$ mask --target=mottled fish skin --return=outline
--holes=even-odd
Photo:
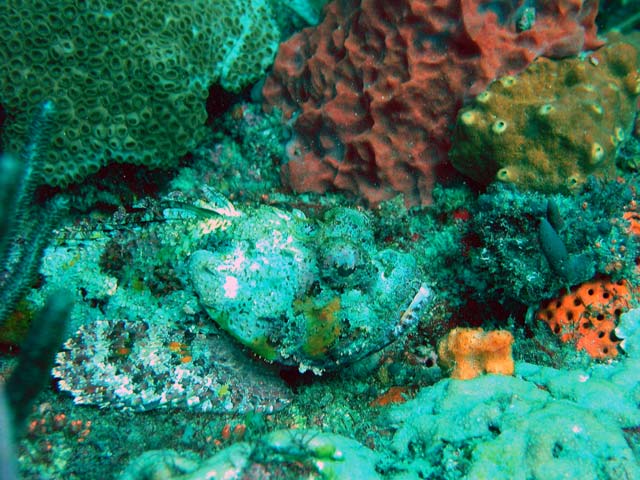
[[[169,406],[216,413],[275,412],[285,407],[291,402],[291,391],[271,367],[249,356],[223,334],[206,334],[185,335],[184,331],[143,321],[119,321],[99,320],[89,327],[82,327],[65,344],[65,349],[58,354],[52,374],[59,379],[59,388],[72,394],[76,404],[82,404],[121,408],[126,410],[143,411]]]
[[[433,296],[426,285],[419,286],[420,271],[412,254],[389,248],[378,249],[371,220],[366,214],[350,208],[335,208],[326,212],[323,219],[314,221],[270,207],[260,207],[234,221],[223,242],[215,243],[216,247],[192,252],[188,263],[190,281],[202,305],[216,323],[234,338],[266,360],[318,374],[355,362],[380,350],[405,333],[416,324]]]

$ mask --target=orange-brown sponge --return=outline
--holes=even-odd
[[[622,279],[614,283],[609,278],[601,278],[596,280],[585,282],[564,296],[545,302],[536,315],[536,319],[544,321],[548,324],[554,333],[558,335],[563,342],[574,341],[578,350],[584,350],[592,357],[598,359],[614,358],[618,353],[618,346],[621,340],[615,336],[614,330],[621,314],[629,309],[631,294],[627,281]]]
[[[450,378],[461,379],[469,379],[474,378],[484,373],[490,373],[506,375],[512,375],[514,371],[514,362],[512,356],[513,335],[509,332],[504,330],[485,332],[480,328],[475,329],[469,328],[455,328],[439,341],[438,347],[438,362],[441,367],[451,371]]]
[[[638,53],[631,44],[617,42],[602,48],[584,58],[569,58],[556,61],[544,58],[538,59],[517,76],[503,77],[495,81],[459,113],[449,156],[454,167],[479,183],[488,184],[494,180],[514,184],[523,189],[555,193],[571,193],[591,175],[607,179],[615,178],[616,170],[615,159],[617,146],[630,135],[633,124],[635,100],[640,92],[640,75],[638,71]]]

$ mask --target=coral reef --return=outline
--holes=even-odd
[[[227,332],[265,359],[318,372],[357,360],[385,346],[415,324],[431,295],[430,289],[415,284],[419,274],[415,260],[411,255],[390,249],[377,249],[373,241],[373,233],[368,215],[352,209],[338,208],[327,211],[323,221],[316,226],[299,212],[290,213],[264,206],[231,219],[231,224],[226,230],[215,230],[210,241],[214,247],[191,254],[189,269],[193,285],[209,315]],[[403,316],[397,314],[406,308]]]
[[[574,288],[568,293],[551,300],[545,301],[536,314],[536,319],[547,323],[553,332],[564,342],[574,342],[577,350],[584,350],[593,358],[599,359],[614,358],[619,354],[619,346],[621,339],[616,336],[615,329],[621,314],[629,309],[631,298],[628,282],[622,279],[614,282],[607,278],[600,278],[582,284]]]
[[[393,425],[394,432],[391,446],[395,454],[398,478],[455,478],[534,479],[639,477],[640,471],[637,460],[625,437],[625,432],[636,428],[640,421],[640,413],[637,408],[637,387],[640,380],[640,311],[633,310],[622,315],[619,332],[625,339],[628,355],[610,365],[594,364],[586,370],[561,370],[524,363],[516,363],[516,377],[488,375],[465,381],[445,379],[430,387],[422,389],[415,398],[384,413],[379,420],[381,426]]]
[[[456,261],[463,261],[459,275],[469,287],[469,294],[480,301],[484,298],[498,298],[506,304],[513,301],[526,305],[538,305],[544,300],[555,297],[561,289],[593,279],[596,274],[625,278],[633,283],[637,276],[635,259],[638,255],[638,244],[636,236],[628,230],[628,224],[620,215],[634,199],[635,181],[606,183],[591,179],[575,194],[570,196],[558,194],[552,195],[520,190],[514,186],[500,182],[491,185],[478,199],[477,205],[469,204],[472,214],[467,227],[473,236],[474,243],[465,256]],[[557,242],[550,242],[540,235],[541,219],[548,219],[548,206],[550,202],[556,206],[561,222],[554,221],[556,237],[567,254],[563,265],[569,269],[561,269],[551,263],[559,254],[546,252],[558,247]]]
[[[485,373],[507,375],[512,375],[514,370],[514,363],[511,352],[513,340],[513,336],[510,332],[503,330],[497,330],[485,332],[480,328],[475,329],[469,328],[455,328],[438,342],[438,362],[441,367],[450,371],[450,377],[455,379],[466,380],[474,378]]]
[[[294,478],[308,478],[332,480],[366,479],[377,480],[381,478],[375,468],[379,455],[356,441],[340,435],[312,430],[277,430],[261,437],[251,443],[243,442],[234,444],[198,465],[186,455],[181,455],[174,451],[165,450],[148,452],[133,461],[117,479],[122,480],[135,480],[143,478],[154,478],[190,480],[203,480],[213,478],[238,479],[245,478],[277,479]]]
[[[524,12],[524,1],[492,7],[480,1],[446,1],[437,3],[412,0],[385,2],[370,0],[337,0],[327,5],[325,19],[318,27],[305,29],[281,45],[271,75],[267,78],[263,91],[266,109],[280,108],[293,123],[294,135],[288,146],[289,161],[283,167],[283,178],[294,190],[323,192],[332,188],[354,192],[375,205],[402,192],[408,205],[429,203],[435,179],[450,146],[449,128],[465,96],[477,94],[496,77],[518,72],[539,55],[564,56],[601,45],[595,34],[594,18],[597,12],[597,1],[586,1],[567,9],[562,0],[527,2],[535,11],[535,22],[523,31],[516,26]]]
[[[209,91],[205,109],[212,115],[197,143],[170,173],[128,164],[109,165],[88,181],[64,190],[73,207],[51,231],[38,202],[62,188],[37,188],[37,203],[31,203],[32,186],[16,182],[59,126],[42,125],[25,134],[25,145],[0,172],[0,261],[0,300],[7,275],[24,275],[26,289],[9,318],[32,323],[32,340],[9,351],[0,349],[0,478],[100,478],[196,480],[221,477],[271,480],[291,478],[480,479],[640,478],[640,311],[628,309],[640,274],[640,217],[633,137],[618,144],[618,162],[628,167],[614,180],[592,177],[569,194],[523,190],[508,182],[494,182],[481,191],[455,171],[441,171],[456,109],[504,69],[522,70],[540,51],[575,52],[583,42],[596,46],[593,21],[596,0],[453,0],[425,1],[337,0],[327,7],[336,27],[323,45],[324,65],[305,44],[295,54],[311,93],[306,108],[292,106],[290,124],[281,124],[281,111],[264,112],[258,88],[221,95],[217,86]],[[371,204],[379,203],[379,191],[394,197],[369,211],[354,205],[353,196],[335,192],[294,194],[278,182],[285,148],[301,144],[296,118],[307,118],[322,88],[330,95],[333,79],[339,78],[335,100],[317,104],[319,123],[334,114],[348,123],[317,131],[316,154],[339,144],[347,151],[360,141],[346,138],[373,118],[356,109],[339,110],[349,94],[367,111],[386,107],[386,137],[373,138],[374,154],[412,152],[431,144],[436,152],[428,176],[451,173],[447,181],[405,194],[370,175]],[[148,61],[168,64],[167,48],[201,54],[187,38],[197,38],[201,2],[138,1],[134,11],[152,10],[158,18],[173,18],[188,7],[190,24],[175,27],[186,36],[171,45],[149,46]],[[222,0],[206,6],[270,4],[280,15],[276,22],[288,32],[303,23],[295,8],[315,22],[321,0]],[[131,1],[54,2],[30,0],[26,8],[57,9],[59,5],[118,18]],[[542,300],[578,290],[587,300],[577,307],[575,295],[547,304],[563,334],[577,334],[564,344],[546,322],[532,320]],[[181,93],[208,79],[193,73],[200,67],[182,64],[176,86]],[[586,318],[595,327],[583,352],[575,351]],[[11,454],[11,416],[27,427]],[[75,300],[65,329],[59,327],[69,307],[67,295],[46,303],[63,286]],[[244,27],[253,23],[254,11],[228,11]],[[605,306],[607,294],[613,299],[601,322],[587,298]],[[30,231],[50,242],[40,262],[29,260],[42,252]],[[5,47],[40,37],[22,33],[6,38]],[[23,205],[28,229],[10,215],[16,203]],[[118,53],[135,44],[128,31],[121,32]],[[16,123],[12,113],[0,108],[0,124]],[[164,35],[164,25],[143,33],[146,40]],[[112,183],[128,195],[99,194]],[[587,280],[607,281],[590,296]],[[91,23],[56,27],[82,33]],[[605,352],[616,358],[593,359],[587,351]],[[16,348],[23,347],[30,364],[20,364]],[[426,203],[433,196],[430,208],[408,208],[406,204]],[[581,324],[569,326],[568,317],[580,314]],[[350,12],[338,26],[335,11]],[[359,179],[359,166],[343,163]],[[5,251],[4,232],[14,246]],[[109,200],[84,210],[94,199]],[[9,2],[21,14],[23,4]]]
[[[56,106],[50,136],[42,152],[42,181],[50,185],[65,185],[82,179],[108,163],[123,162],[159,167],[172,165],[203,138],[206,118],[205,104],[210,86],[217,82],[227,89],[236,91],[257,80],[274,57],[279,35],[268,4],[263,0],[127,2],[97,1],[90,4],[65,1],[51,2],[32,0],[4,2],[0,9],[0,30],[7,41],[0,51],[0,102],[8,114],[3,139],[6,149],[19,152],[25,142],[26,130],[37,106],[46,99]]]
[[[630,135],[635,111],[634,103],[640,89],[638,53],[631,44],[614,42],[585,57],[556,60],[540,58],[516,76],[505,76],[495,81],[470,104],[459,112],[450,157],[454,167],[477,182],[487,184],[495,180],[514,184],[521,188],[554,193],[572,193],[591,175],[610,180],[616,176],[616,147]]]

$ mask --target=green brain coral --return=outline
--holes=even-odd
[[[99,0],[80,2],[65,0],[11,0],[0,4],[0,25],[3,41],[0,47],[0,102],[8,113],[2,140],[5,150],[20,151],[24,145],[27,129],[38,105],[45,100],[51,100],[55,107],[49,143],[42,151],[44,183],[63,186],[79,180],[112,162],[125,162],[156,167],[168,166],[191,149],[203,137],[206,118],[205,104],[209,87],[216,82],[227,90],[236,91],[257,80],[273,59],[279,39],[279,33],[265,0],[121,1]]]

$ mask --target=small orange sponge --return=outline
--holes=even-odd
[[[574,341],[578,350],[585,350],[592,358],[601,359],[617,357],[620,340],[615,336],[614,332],[618,319],[622,313],[629,309],[631,294],[627,281],[621,280],[614,282],[606,278],[585,282],[567,294],[551,301],[547,301],[537,313],[535,318],[546,322],[552,330],[563,342]]]
[[[484,373],[490,373],[506,375],[512,375],[514,371],[514,362],[512,356],[512,349],[513,337],[510,332],[503,330],[490,331],[485,333],[481,328],[474,329],[470,328],[455,328],[439,341],[438,347],[438,362],[441,367],[451,371],[451,378],[460,379],[472,379]]]

